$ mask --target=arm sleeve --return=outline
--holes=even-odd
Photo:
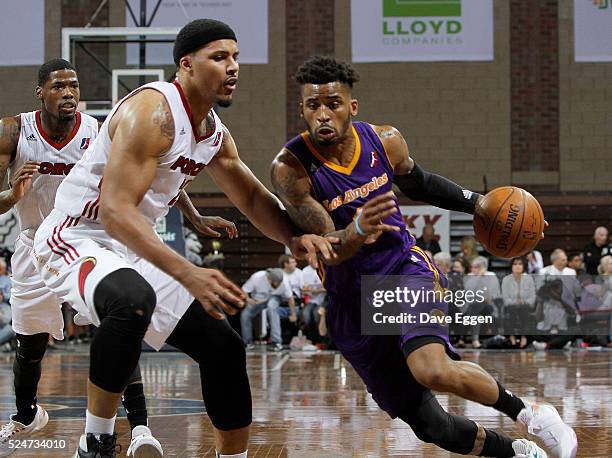
[[[413,168],[410,173],[403,175],[395,175],[393,180],[404,195],[414,200],[425,202],[444,209],[459,211],[470,214],[474,214],[476,203],[480,194],[471,191],[463,188],[447,178],[425,171],[415,162]]]

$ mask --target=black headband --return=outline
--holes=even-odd
[[[174,61],[178,67],[179,62],[182,57],[200,48],[213,41],[224,39],[229,39],[237,41],[235,34],[231,27],[224,23],[213,19],[198,19],[189,23],[182,28],[177,35],[174,45],[173,54]]]

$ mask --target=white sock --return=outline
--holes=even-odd
[[[108,419],[96,416],[92,414],[87,409],[86,414],[86,418],[85,433],[91,433],[95,435],[99,438],[100,434],[113,434],[116,417],[116,414],[112,419]]]
[[[244,452],[236,454],[228,455],[230,454],[221,454],[220,452],[216,451],[216,457],[219,458],[247,458],[247,454],[248,450],[245,450]]]

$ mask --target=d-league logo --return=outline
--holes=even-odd
[[[371,154],[370,163],[370,167],[373,168],[377,166],[379,161],[378,158],[377,153],[374,151],[372,151]]]
[[[79,149],[84,150],[88,148],[89,147],[91,138],[89,137],[84,137],[81,142],[80,147]]]

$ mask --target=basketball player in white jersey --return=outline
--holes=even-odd
[[[14,328],[18,342],[15,362],[13,366],[17,412],[0,430],[0,457],[7,456],[16,449],[10,447],[9,438],[22,440],[30,434],[43,428],[48,420],[47,412],[37,404],[36,394],[41,372],[41,362],[50,335],[57,339],[63,339],[63,318],[61,312],[61,300],[43,284],[30,255],[35,232],[44,218],[51,212],[58,186],[94,140],[98,133],[98,121],[94,118],[76,111],[80,95],[78,76],[69,61],[54,59],[42,65],[39,70],[37,97],[42,101],[40,110],[0,119],[0,180],[9,171],[10,189],[0,193],[0,215],[15,207],[20,227],[12,262],[12,294],[11,303]],[[151,447],[162,453],[160,445],[147,428],[147,412],[140,372],[138,367],[131,378],[124,394],[123,401],[133,434],[133,439],[129,449],[131,454],[136,455]],[[219,217],[201,217],[185,194],[177,204],[198,230],[209,235],[220,235],[212,228],[225,228],[230,237],[238,235],[234,224]]]
[[[215,104],[230,106],[238,77],[237,44],[234,32],[226,24],[213,20],[195,20],[184,27],[175,38],[174,59],[179,69],[175,83],[150,83],[129,94],[109,114],[97,138],[58,189],[55,207],[36,233],[33,252],[38,270],[47,286],[76,309],[81,323],[89,322],[99,326],[92,342],[85,433],[80,439],[76,457],[115,457],[116,436],[113,432],[117,406],[127,382],[139,359],[142,338],[157,349],[166,341],[190,356],[200,365],[203,398],[214,429],[218,456],[246,457],[251,417],[251,398],[242,339],[228,325],[223,313],[235,314],[246,303],[242,291],[219,271],[196,267],[158,240],[152,226],[183,193],[184,187],[204,169],[235,205],[267,236],[290,247],[295,255],[312,259],[319,253],[326,259],[335,256],[327,239],[312,235],[299,235],[276,199],[240,160],[233,138],[212,109]]]

